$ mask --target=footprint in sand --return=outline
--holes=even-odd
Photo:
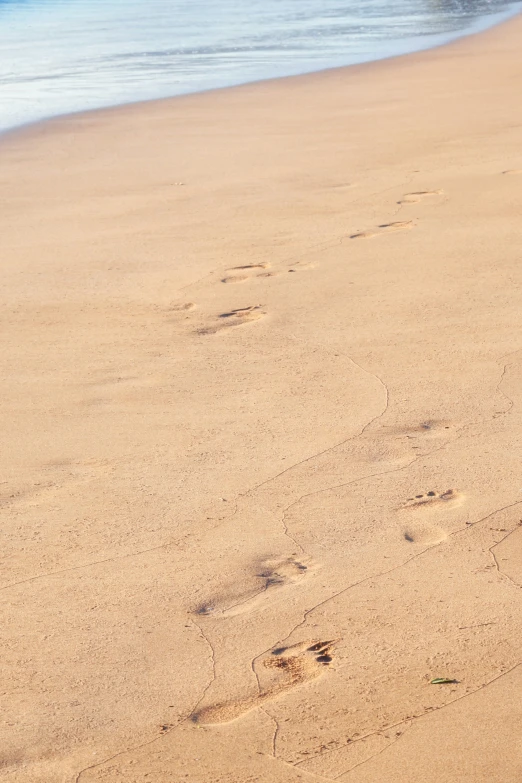
[[[252,589],[239,595],[231,594],[215,597],[204,602],[198,606],[194,613],[202,617],[225,618],[234,616],[248,611],[252,611],[272,601],[282,589],[298,582],[315,571],[318,567],[309,559],[296,559],[292,557],[263,560],[258,564],[253,575],[258,584]]]
[[[351,235],[349,239],[366,238],[370,238],[390,233],[393,233],[401,231],[410,230],[414,225],[414,221],[410,220],[408,221],[400,221],[379,225],[375,229],[371,229]]]
[[[507,175],[518,175],[522,174],[522,169],[509,169],[511,170],[506,170],[502,172],[502,174]]]
[[[293,273],[302,271],[315,268],[314,263],[297,261],[289,265],[287,271],[289,273]]]
[[[429,419],[409,427],[394,428],[388,431],[390,431],[410,439],[426,439],[430,440],[450,436],[454,434],[458,431],[458,424],[449,420]]]
[[[187,312],[195,309],[196,305],[192,302],[184,302],[182,303],[178,303],[171,305],[168,309],[173,312]]]
[[[246,282],[248,280],[255,278],[270,277],[274,276],[275,273],[268,271],[262,271],[269,269],[270,265],[269,263],[259,263],[261,264],[256,264],[233,267],[227,270],[227,275],[220,281],[225,284]]]
[[[254,666],[259,683],[259,692],[245,699],[215,704],[201,709],[192,716],[193,721],[202,725],[226,723],[234,720],[256,708],[294,688],[320,676],[332,662],[332,651],[335,641],[310,641],[289,646],[275,648],[257,660]]]
[[[228,328],[252,322],[260,319],[266,314],[262,309],[262,305],[255,305],[236,309],[220,314],[217,323],[197,330],[197,333],[201,335],[213,334]]]
[[[422,434],[434,436],[434,437],[446,434],[448,431],[455,430],[456,428],[455,424],[448,420],[433,419],[429,419],[420,423],[416,429]]]
[[[404,540],[410,543],[424,545],[434,545],[446,540],[448,536],[445,530],[439,527],[433,526],[427,526],[420,524],[413,524],[406,527],[403,531]]]
[[[443,195],[444,191],[441,189],[437,190],[429,191],[421,191],[409,193],[404,195],[397,203],[401,205],[408,204],[412,204],[417,203],[429,197]]]
[[[419,494],[414,497],[407,499],[405,503],[400,507],[405,510],[424,508],[429,509],[443,504],[447,504],[451,507],[461,505],[464,500],[464,496],[455,489],[449,489],[441,493],[431,490],[423,494]]]

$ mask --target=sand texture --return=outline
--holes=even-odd
[[[0,174],[2,258],[1,317],[1,671],[0,781],[21,783],[515,783],[522,779],[522,100],[522,18],[438,50],[381,63],[57,120],[4,137]]]

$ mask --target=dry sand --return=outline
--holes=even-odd
[[[485,33],[430,52],[371,65],[57,120],[4,138],[1,149],[2,247],[2,723],[0,779],[13,783],[397,783],[514,783],[522,777],[522,471],[522,100],[522,18]],[[437,676],[456,682],[430,685]]]

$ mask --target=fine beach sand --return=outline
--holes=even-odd
[[[0,780],[16,783],[514,783],[522,777],[522,470],[522,53],[522,17],[492,30],[436,50],[375,64],[61,119],[8,135],[0,145],[2,268],[1,310],[2,704]]]

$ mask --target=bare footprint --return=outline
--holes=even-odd
[[[223,313],[218,316],[218,323],[210,326],[199,329],[197,333],[202,335],[213,334],[228,328],[252,322],[261,319],[265,314],[261,309],[263,305],[255,305],[236,309]]]
[[[259,692],[245,699],[220,703],[203,708],[192,716],[193,721],[203,725],[227,723],[236,719],[254,709],[294,688],[320,676],[332,662],[331,650],[336,641],[312,641],[273,649],[256,661],[255,669],[259,682]]]
[[[459,428],[457,424],[449,420],[439,419],[428,419],[410,427],[392,428],[387,431],[395,433],[399,436],[403,436],[409,439],[418,439],[427,440],[436,439],[449,436],[457,432]]]
[[[405,194],[401,200],[396,203],[400,204],[408,204],[417,203],[426,198],[441,195],[445,192],[441,189],[437,190],[429,191],[422,191]]]
[[[246,275],[236,275],[234,276],[228,276],[224,278],[222,278],[221,282],[226,284],[233,283],[239,283],[247,281],[250,278]]]
[[[443,435],[452,430],[454,431],[456,428],[454,424],[448,420],[433,419],[429,419],[422,422],[418,425],[417,431],[425,435],[435,436],[434,437]]]
[[[297,261],[288,266],[287,272],[292,273],[298,272],[315,268],[315,264],[308,262]]]
[[[432,545],[440,543],[447,539],[448,535],[442,528],[434,526],[428,526],[420,524],[413,524],[407,526],[403,531],[403,536],[406,542],[423,545]]]
[[[226,271],[234,271],[251,270],[266,269],[271,265],[267,262],[264,263],[254,264],[237,266],[229,269]]]
[[[172,305],[167,309],[174,312],[186,312],[195,309],[196,305],[192,302],[186,302],[184,303],[177,303]]]
[[[431,490],[424,494],[419,494],[409,499],[400,507],[404,510],[435,507],[444,504],[448,504],[453,507],[454,506],[461,505],[464,500],[464,496],[455,489],[449,489],[441,493]]]
[[[371,238],[376,236],[380,236],[384,234],[407,230],[411,229],[414,225],[414,221],[411,220],[407,221],[399,221],[380,225],[376,228],[367,230],[351,235],[349,239],[366,238]]]
[[[227,274],[220,282],[227,284],[244,282],[255,277],[260,277],[259,270],[264,270],[270,267],[270,263],[262,263],[258,264],[244,265],[230,268],[226,272],[233,273],[238,273],[236,274]],[[269,276],[272,274],[267,272],[263,276]]]
[[[255,577],[258,583],[253,589],[241,595],[225,595],[205,601],[196,608],[195,614],[206,617],[231,617],[249,611],[253,611],[260,606],[271,602],[282,589],[298,582],[315,571],[318,567],[311,560],[302,558],[298,560],[293,557],[269,559],[260,562],[255,569]]]

